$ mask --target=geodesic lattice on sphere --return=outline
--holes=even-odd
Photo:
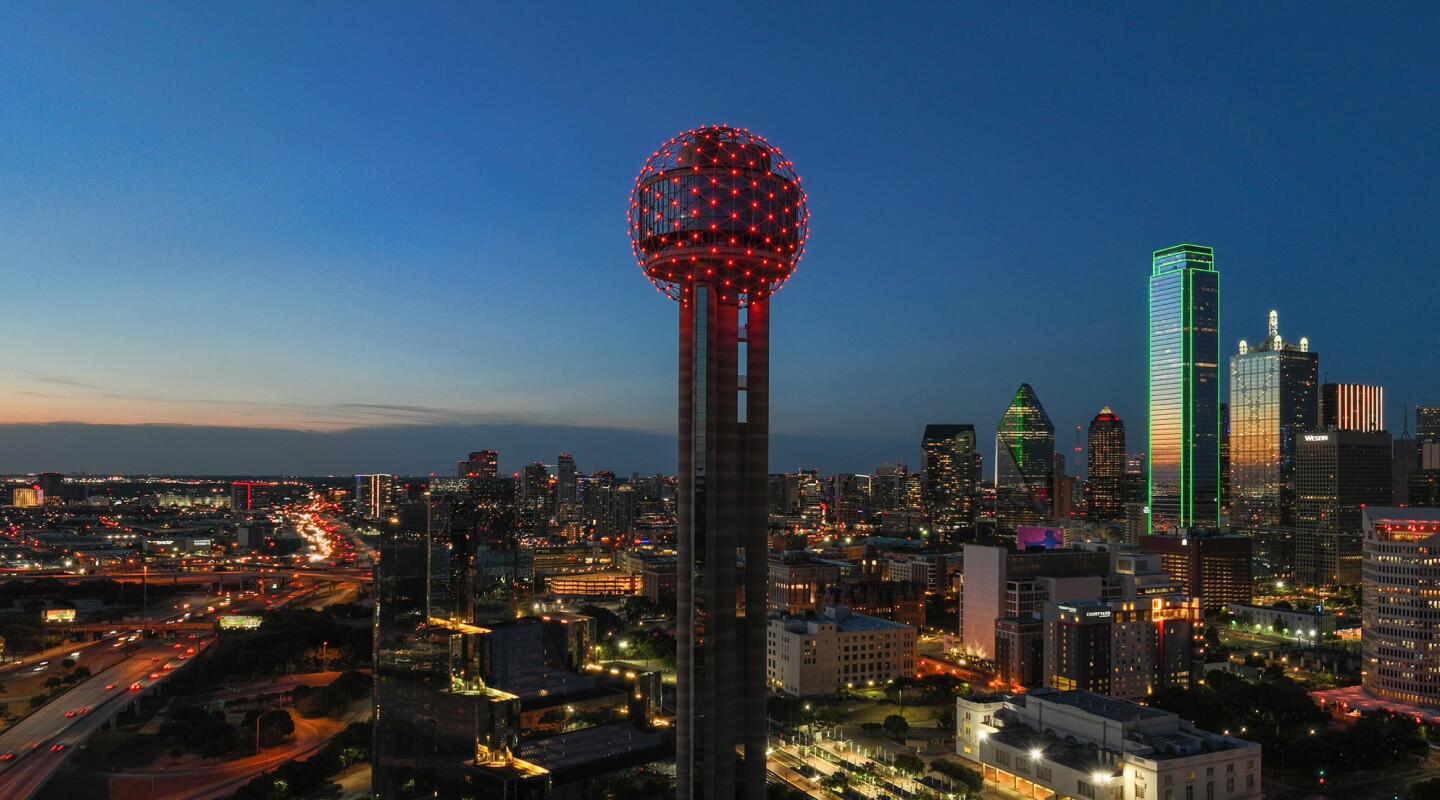
[[[803,254],[809,228],[807,199],[791,161],[760,135],[728,126],[705,126],[674,137],[651,156],[637,178],[628,213],[632,245],[640,267],[660,291],[672,298],[687,303],[696,280],[712,282],[722,302],[746,303],[773,295],[795,270]]]

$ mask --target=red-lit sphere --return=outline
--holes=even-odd
[[[722,301],[744,305],[772,294],[793,274],[803,254],[809,228],[807,199],[791,161],[760,135],[728,126],[705,126],[674,137],[651,156],[636,180],[628,213],[631,242],[641,268],[658,289],[672,298],[687,303],[696,283],[709,283]]]

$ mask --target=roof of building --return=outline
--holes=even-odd
[[[1364,509],[1365,516],[1372,520],[1382,519],[1401,520],[1410,520],[1432,522],[1440,522],[1440,507],[1391,507],[1371,506]]]
[[[1039,700],[1066,705],[1112,721],[1121,722],[1160,718],[1167,716],[1167,712],[1147,707],[1128,701],[1104,696],[1080,690],[1062,691],[1051,689],[1038,689],[1029,693],[1029,697]]]

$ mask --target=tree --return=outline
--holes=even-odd
[[[946,759],[938,759],[931,763],[931,770],[961,785],[972,795],[978,795],[983,787],[983,776],[978,772],[957,761]]]
[[[1440,800],[1440,778],[1432,778],[1427,780],[1418,781],[1409,785],[1405,791],[1405,800]]]
[[[52,676],[43,681],[43,686],[48,689],[52,689],[60,687],[63,681],[59,676]]]
[[[263,714],[259,716],[260,737],[262,746],[273,746],[278,744],[293,733],[295,729],[294,720],[286,709],[277,709]]]
[[[894,761],[894,765],[897,770],[913,775],[922,773],[925,769],[924,761],[919,756],[907,753],[900,753],[895,756]]]
[[[891,714],[884,719],[882,726],[885,731],[892,736],[898,738],[903,736],[909,729],[908,723],[904,717],[898,714]]]

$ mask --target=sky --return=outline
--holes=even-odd
[[[20,3],[0,12],[0,470],[247,472],[448,471],[465,452],[503,444],[502,469],[574,449],[581,470],[673,471],[678,308],[650,288],[631,255],[624,217],[635,174],[660,143],[697,124],[730,123],[761,132],[793,159],[811,198],[812,232],[803,265],[773,303],[771,468],[868,471],[882,460],[916,464],[926,422],[971,422],[987,441],[1017,385],[1030,382],[1055,423],[1060,449],[1105,404],[1126,419],[1133,451],[1144,450],[1147,275],[1152,250],[1186,241],[1214,246],[1221,278],[1223,354],[1262,337],[1271,307],[1286,338],[1308,337],[1329,380],[1384,384],[1389,425],[1398,433],[1403,405],[1440,403],[1440,358],[1435,349],[1436,256],[1440,51],[1433,43],[1440,7],[1416,2],[1384,10],[1328,3],[1210,4],[726,4],[698,14],[652,4]]]

